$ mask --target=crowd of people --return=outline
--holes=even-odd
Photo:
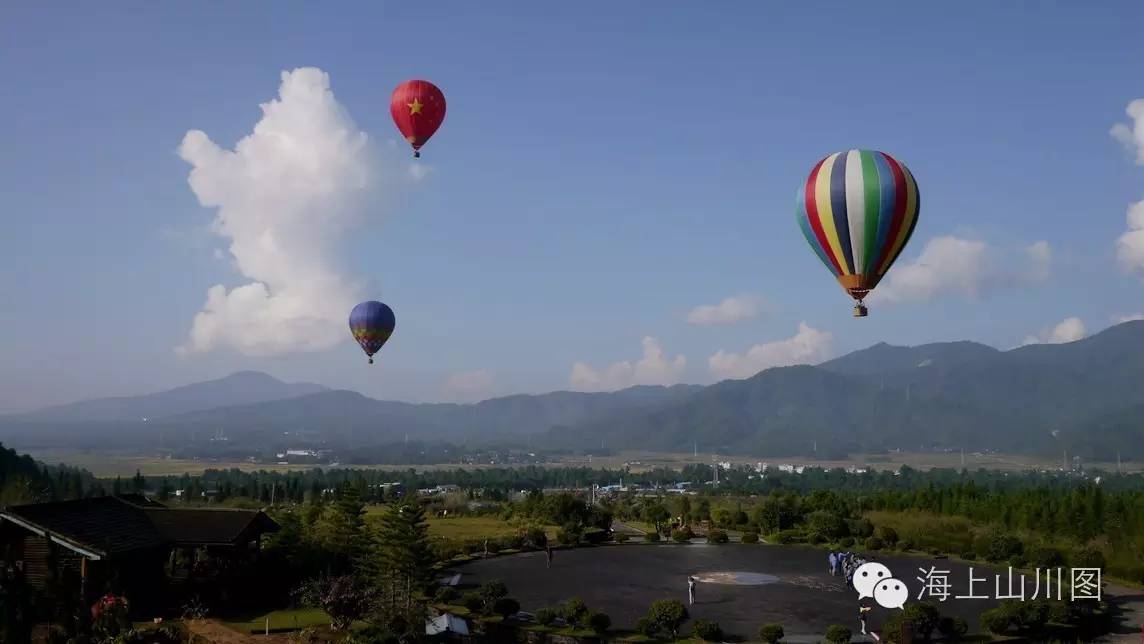
[[[866,559],[857,554],[847,551],[843,552],[829,552],[828,559],[831,575],[837,576],[841,574],[845,577],[845,581],[848,588],[853,588],[852,580],[854,572],[863,564],[866,563]]]

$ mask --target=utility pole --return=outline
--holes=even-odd
[[[1121,468],[1121,454],[1119,450],[1117,452],[1117,473],[1120,474],[1122,473]]]
[[[965,459],[964,448],[961,448],[960,452],[960,456],[961,466],[964,470],[965,466]]]
[[[697,442],[694,443],[693,452],[693,458],[697,458]]]

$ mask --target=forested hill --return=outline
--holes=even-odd
[[[96,491],[97,484],[91,474],[86,471],[66,466],[45,466],[27,455],[22,455],[0,444],[0,507],[4,507],[26,503],[77,498]]]
[[[728,380],[708,386],[687,385],[638,387],[602,393],[564,392],[503,397],[472,404],[417,404],[376,400],[351,391],[319,391],[302,395],[267,376],[247,375],[184,388],[173,405],[167,394],[160,395],[166,415],[113,421],[94,411],[123,405],[101,402],[85,403],[85,418],[59,412],[0,418],[0,439],[26,448],[55,447],[157,451],[190,447],[215,457],[242,458],[304,447],[332,448],[343,458],[406,441],[445,441],[468,448],[508,443],[526,449],[623,449],[677,452],[699,450],[738,456],[812,456],[839,458],[848,454],[893,451],[993,451],[1059,457],[1063,452],[1089,460],[1144,460],[1144,347],[1144,320],[1121,323],[1077,342],[1025,346],[1005,351],[966,341],[899,347],[881,343],[820,364],[770,368],[744,380]],[[187,391],[214,393],[191,397],[196,405],[212,405],[225,398],[214,396],[232,382],[262,382],[268,389],[234,388],[258,400],[186,411]],[[154,398],[146,396],[147,406],[133,401],[126,415],[158,411]],[[225,433],[216,445],[204,437]]]

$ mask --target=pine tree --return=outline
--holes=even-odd
[[[378,586],[381,590],[385,606],[391,610],[408,610],[413,607],[416,597],[431,578],[433,556],[429,546],[428,527],[421,505],[406,502],[389,504],[375,534],[376,549],[372,567]]]
[[[356,487],[343,485],[338,491],[336,500],[326,518],[324,537],[326,548],[337,558],[339,567],[346,570],[351,566],[362,562],[365,546],[366,535],[364,518],[365,510]]]

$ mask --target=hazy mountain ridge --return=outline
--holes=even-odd
[[[689,451],[695,447],[727,453],[760,454],[840,455],[852,451],[954,449],[1054,453],[1066,447],[1071,453],[1109,458],[1116,453],[1144,456],[1144,379],[1144,321],[1132,321],[1070,344],[1025,346],[1003,352],[974,342],[948,342],[901,348],[881,343],[817,365],[768,369],[748,379],[723,381],[709,386],[635,387],[611,393],[559,392],[501,397],[472,404],[427,403],[419,404],[376,400],[351,391],[322,389],[279,399],[194,409],[140,423],[136,406],[127,420],[113,423],[91,414],[81,422],[73,417],[77,408],[96,409],[107,401],[90,401],[0,422],[0,436],[70,435],[92,443],[96,434],[143,442],[205,436],[221,429],[237,443],[269,445],[283,442],[287,432],[339,447],[379,444],[404,438],[449,440],[464,443],[523,438],[532,446]],[[319,387],[315,385],[288,385],[258,374],[284,387]],[[223,379],[174,391],[227,382]]]
[[[199,410],[246,403],[257,403],[295,397],[329,390],[325,386],[309,383],[286,383],[264,373],[253,371],[241,371],[219,379],[191,384],[164,391],[149,394],[86,400],[42,409],[16,416],[23,420],[67,422],[93,422],[138,421],[144,418],[153,419]]]

